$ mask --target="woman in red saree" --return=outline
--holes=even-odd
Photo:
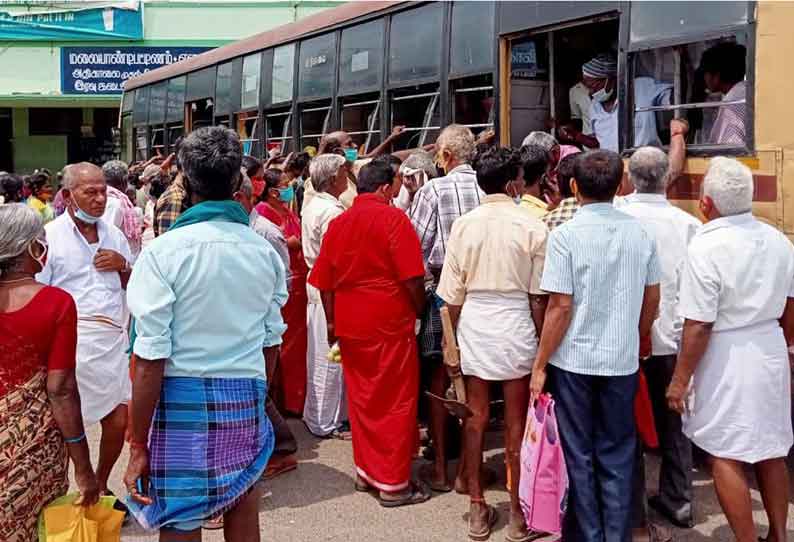
[[[37,283],[33,276],[45,266],[47,249],[42,221],[36,212],[23,204],[0,205],[0,540],[7,542],[26,542],[36,539],[37,517],[48,502],[66,493],[68,486],[68,455],[74,461],[76,482],[84,505],[95,504],[99,495],[98,483],[91,465],[81,416],[80,403],[75,376],[77,332],[77,311],[72,297],[62,290]]]
[[[294,198],[294,187],[280,170],[268,169],[264,174],[266,186],[256,210],[262,216],[281,228],[287,241],[290,258],[290,268],[288,276],[289,300],[282,310],[282,315],[287,327],[283,340],[273,396],[280,411],[298,416],[302,416],[306,391],[307,375],[306,357],[307,351],[307,308],[308,298],[306,288],[308,269],[303,256],[301,240],[301,224],[298,215],[290,209],[290,203]]]

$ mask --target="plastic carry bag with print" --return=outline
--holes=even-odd
[[[45,507],[39,518],[38,533],[38,542],[119,542],[124,513],[114,509],[116,497],[101,497],[98,503],[88,507],[84,507],[74,504],[79,494],[70,494],[55,500]]]
[[[528,412],[525,432],[520,455],[521,465],[519,488],[519,499],[526,521],[527,527],[533,531],[556,534],[560,534],[567,503],[568,478],[564,456],[559,437],[557,421],[554,409],[554,402],[549,394],[541,394],[534,405],[530,405]]]

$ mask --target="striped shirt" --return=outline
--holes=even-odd
[[[745,126],[746,108],[746,104],[739,104],[735,105],[728,105],[720,107],[710,135],[710,143],[717,144],[745,145],[746,141],[746,130]],[[746,99],[746,86],[744,81],[740,81],[733,86],[730,90],[723,98],[724,102]]]
[[[541,289],[548,292],[573,295],[573,312],[571,322],[563,341],[550,360],[551,365],[573,373],[600,376],[624,376],[638,371],[639,347],[639,319],[646,285],[659,284],[661,276],[655,241],[636,219],[615,209],[610,203],[596,203],[582,206],[574,218],[550,232]]]
[[[477,183],[476,174],[469,164],[463,164],[451,170],[446,176],[434,179],[422,187],[417,193],[409,212],[409,216],[420,240],[424,259],[429,268],[442,268],[444,261],[447,242],[455,219],[477,207],[484,196]]]

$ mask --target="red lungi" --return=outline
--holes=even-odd
[[[300,416],[303,412],[307,381],[307,367],[306,363],[307,347],[307,324],[306,315],[307,307],[306,274],[292,277],[288,300],[282,311],[282,316],[287,327],[283,340],[278,367],[279,376],[278,383],[280,390],[281,406],[285,412]]]

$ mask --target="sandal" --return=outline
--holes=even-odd
[[[432,466],[425,465],[420,469],[419,474],[420,480],[432,490],[437,493],[450,493],[453,489],[453,485],[448,481],[442,484],[440,484],[433,479]]]
[[[204,522],[201,527],[204,530],[210,530],[210,531],[222,529],[224,526],[224,517],[222,514],[205,521]]]
[[[262,477],[265,480],[270,480],[287,472],[297,469],[298,465],[297,459],[295,458],[294,453],[286,456],[278,456],[272,457],[265,470]]]
[[[423,484],[415,482],[411,482],[409,488],[409,492],[400,498],[393,500],[385,499],[381,496],[379,496],[378,500],[381,506],[387,508],[394,508],[403,506],[407,506],[424,503],[430,499],[431,495],[428,489]]]
[[[508,542],[530,542],[550,535],[550,533],[539,532],[539,531],[528,530],[526,534],[519,537],[512,536],[509,532],[505,534],[505,540]]]
[[[373,488],[364,480],[357,476],[355,480],[354,485],[355,491],[363,493],[369,493]]]
[[[495,507],[490,505],[486,505],[488,512],[488,517],[484,531],[478,532],[473,531],[470,526],[468,534],[470,540],[480,542],[488,540],[490,537],[492,528],[496,523],[498,519],[498,513]]]

